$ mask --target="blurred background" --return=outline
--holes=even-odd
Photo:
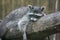
[[[29,5],[38,6],[45,6],[46,7],[46,11],[45,9],[46,14],[48,14],[54,12],[55,12],[56,0],[0,0],[0,19],[2,19],[10,12],[15,9],[20,7]],[[58,9],[56,10],[60,11],[60,0],[58,0],[58,4],[57,7]],[[56,37],[56,40],[59,40],[60,38],[60,34],[58,33]],[[51,36],[51,40],[53,39],[53,36]]]

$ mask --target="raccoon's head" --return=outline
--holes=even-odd
[[[43,16],[45,15],[42,13],[44,9],[44,7],[41,7],[29,5],[30,6],[28,6],[30,10],[29,13],[29,17],[30,21],[34,21],[35,22],[36,21]]]

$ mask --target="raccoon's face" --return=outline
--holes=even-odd
[[[37,6],[31,6],[30,4],[29,9],[30,7],[29,17],[30,21],[34,21],[35,22],[36,21],[43,16],[45,15],[43,14],[42,13],[44,9],[45,8],[41,8]]]

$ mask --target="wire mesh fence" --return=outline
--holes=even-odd
[[[45,6],[46,8],[46,13],[50,13],[55,11],[55,4],[56,0],[0,0],[0,19],[3,19],[8,13],[17,8],[24,6],[30,5],[41,6]],[[58,10],[60,10],[60,6],[59,5],[60,3],[59,3],[58,4]],[[58,1],[58,2],[60,2],[60,1],[60,0]]]

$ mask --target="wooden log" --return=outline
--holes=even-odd
[[[60,27],[60,12],[56,12],[54,13],[49,14],[46,16],[44,16],[41,18],[36,22],[31,23],[27,25],[27,31],[26,29],[27,33],[27,36],[28,40],[42,40],[46,37],[50,35],[54,34],[58,32],[60,32],[60,30],[57,29],[60,29],[59,25]],[[8,39],[14,39],[18,38],[19,39],[20,38],[22,40],[22,33],[21,33],[16,29],[12,28],[14,29],[11,31],[10,30],[12,29],[9,29],[8,33],[4,35],[4,37],[3,38],[7,40]]]

